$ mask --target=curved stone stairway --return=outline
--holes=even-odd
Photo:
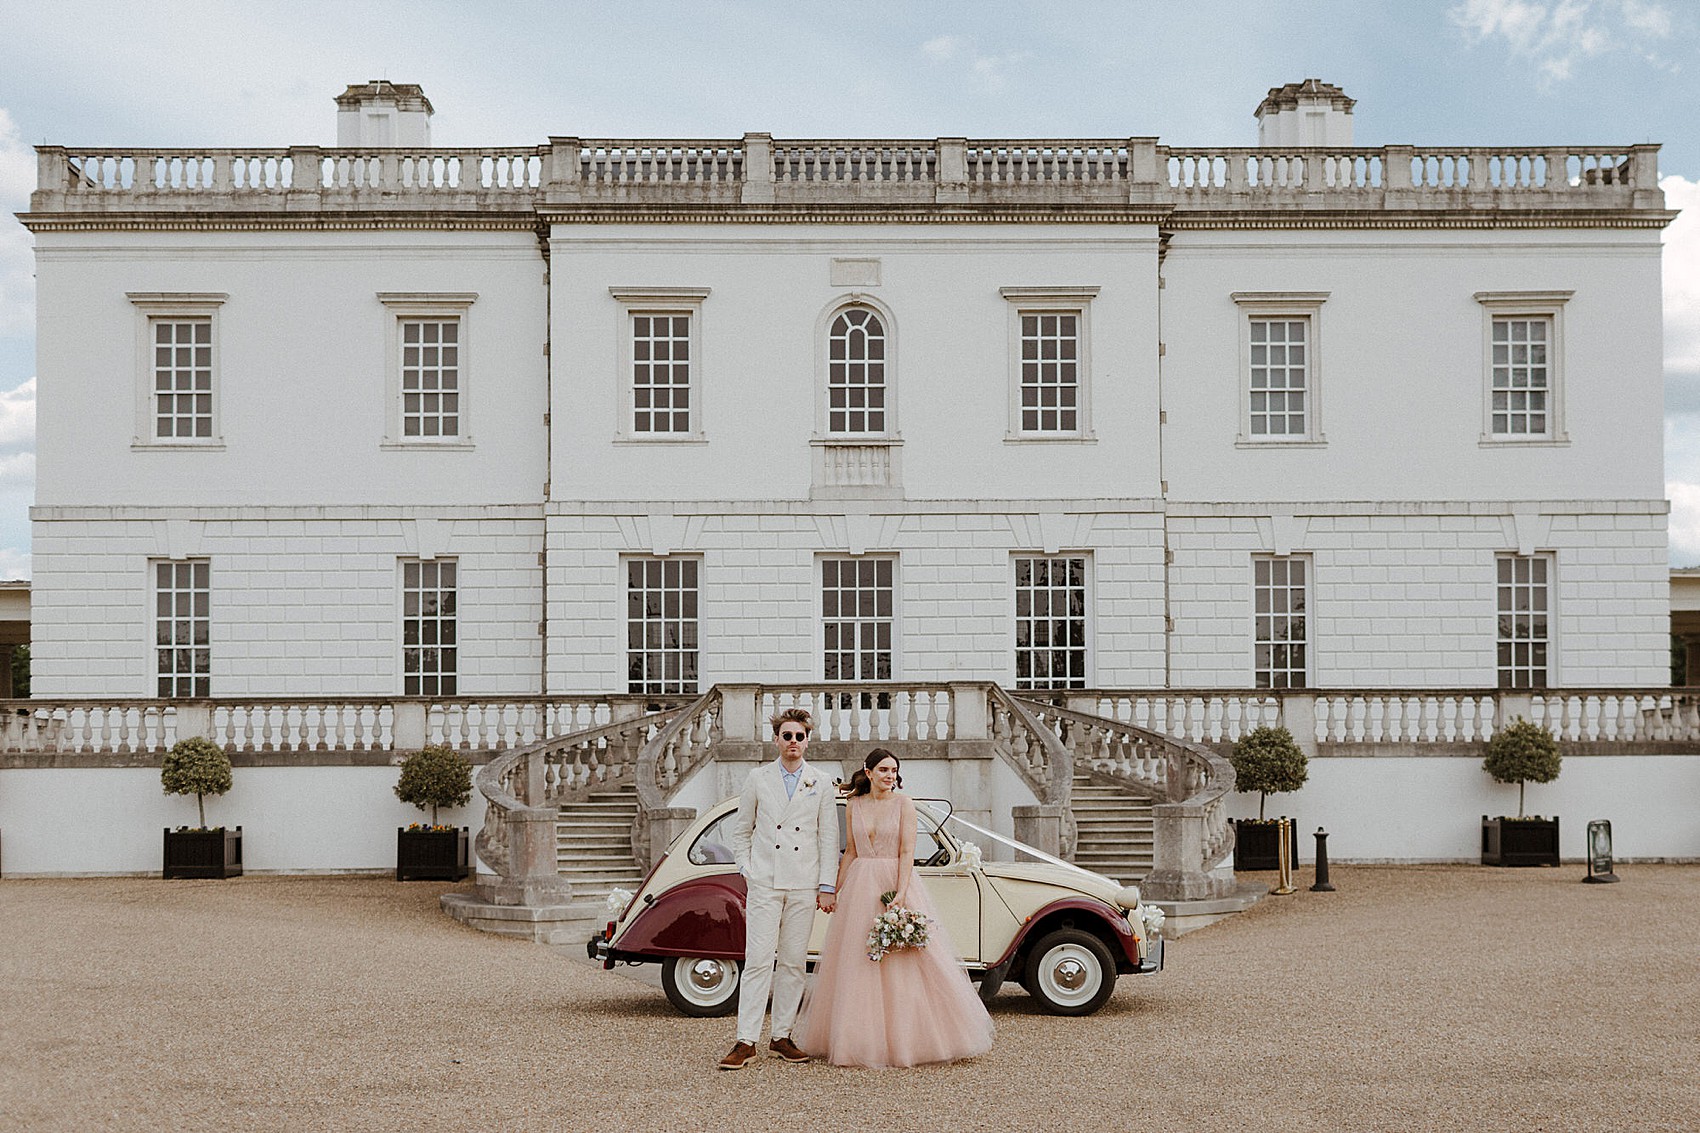
[[[557,861],[560,874],[571,883],[573,904],[601,903],[615,886],[635,891],[646,873],[632,855],[631,836],[638,807],[635,787],[629,784],[590,793],[586,801],[560,806],[557,824]]]
[[[1071,806],[1077,825],[1075,864],[1127,884],[1137,883],[1152,869],[1154,850],[1152,800],[1135,794],[1126,788],[1096,780],[1085,774],[1077,774],[1073,780]]]

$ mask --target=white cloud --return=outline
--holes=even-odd
[[[33,377],[14,389],[0,393],[0,454],[11,454],[33,450],[35,429],[35,401],[36,379]]]
[[[1700,566],[1700,485],[1672,481],[1666,483],[1666,492],[1671,508],[1668,523],[1669,561],[1674,566]]]
[[[1474,42],[1491,41],[1502,43],[1513,56],[1531,61],[1546,87],[1572,79],[1580,62],[1619,51],[1630,51],[1643,60],[1661,65],[1659,58],[1646,50],[1656,42],[1670,37],[1673,24],[1669,11],[1657,0],[1466,0],[1449,9],[1448,18]]]
[[[943,35],[924,42],[921,46],[921,52],[936,62],[943,64],[965,60],[968,69],[990,90],[1000,90],[1007,84],[1009,72],[1031,57],[1029,52],[1013,52],[1001,54],[981,54],[973,42],[958,36]]]
[[[9,580],[28,580],[33,576],[30,551],[13,548],[0,548],[0,579]]]
[[[34,151],[23,143],[18,128],[5,108],[0,108],[0,337],[29,335],[34,329],[34,303],[33,253],[30,234],[12,219],[12,213],[26,210],[36,176],[36,161]]]
[[[948,62],[967,46],[959,37],[944,35],[927,41],[921,45],[921,51],[932,59],[941,62]]]
[[[1663,297],[1666,371],[1700,380],[1700,180],[1691,180],[1678,176],[1662,178],[1660,184],[1665,193],[1667,207],[1683,211],[1663,232]]]

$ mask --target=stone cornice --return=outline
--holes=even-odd
[[[1397,230],[1662,229],[1679,215],[1675,210],[1570,208],[1505,210],[1200,210],[1143,206],[959,206],[903,205],[848,207],[796,206],[582,205],[539,205],[535,210],[392,212],[325,210],[308,213],[225,213],[201,211],[129,213],[87,212],[17,213],[18,220],[32,232],[189,232],[534,231],[546,225],[724,224],[888,224],[911,225],[1018,224],[1097,224],[1152,225],[1175,231],[1246,230]]]

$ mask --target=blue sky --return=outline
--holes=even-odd
[[[732,137],[759,130],[790,137],[1117,137],[1153,135],[1177,145],[1253,145],[1253,109],[1269,87],[1314,76],[1339,85],[1358,102],[1354,115],[1357,144],[1614,145],[1658,141],[1668,203],[1691,210],[1666,232],[1666,458],[1674,565],[1700,565],[1700,98],[1700,5],[1683,0],[1312,0],[1127,0],[1121,3],[877,2],[625,0],[621,3],[280,2],[43,4],[33,0],[0,0],[6,35],[0,42],[0,577],[27,577],[35,385],[31,238],[9,215],[25,208],[36,177],[32,145],[263,146],[335,143],[333,97],[349,83],[380,77],[422,84],[436,109],[432,141],[443,146],[538,144],[552,134],[594,137]]]

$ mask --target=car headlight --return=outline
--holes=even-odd
[[[1141,892],[1137,886],[1129,886],[1119,890],[1115,897],[1115,901],[1118,906],[1126,910],[1133,910],[1140,906],[1142,898]]]

